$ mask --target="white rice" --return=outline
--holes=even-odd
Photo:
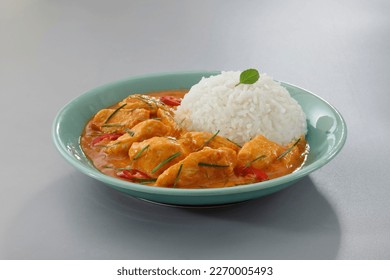
[[[215,76],[204,78],[197,84],[193,86],[183,99],[177,110],[175,119],[190,131],[204,131],[215,133],[219,130],[219,134],[241,145],[260,133],[269,139],[282,145],[287,144],[307,133],[306,117],[300,105],[292,98],[287,90],[265,73],[261,73],[258,81],[252,85],[241,84],[237,86],[241,71],[227,71]]]

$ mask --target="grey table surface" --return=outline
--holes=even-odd
[[[0,4],[1,181],[0,204],[0,259],[390,259],[390,177],[389,173],[390,81],[390,1],[347,1],[338,0],[322,1],[173,1],[85,1],[3,0]],[[51,125],[56,114],[63,105],[91,88],[126,77],[150,73],[195,70],[241,70],[255,66],[277,79],[301,86],[324,98],[340,111],[348,124],[348,138],[343,150],[333,161],[284,191],[239,205],[213,209],[181,209],[150,204],[122,194],[78,172],[59,155],[51,141]]]

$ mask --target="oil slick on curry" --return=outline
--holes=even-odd
[[[308,154],[308,146],[303,135],[285,146],[283,146],[269,140],[262,135],[258,135],[241,146],[216,132],[188,131],[175,121],[174,117],[175,111],[186,91],[175,90],[151,93],[146,95],[137,94],[131,95],[113,106],[99,111],[87,124],[81,137],[81,146],[85,154],[93,163],[98,170],[107,175],[136,183],[155,186],[173,188],[219,188],[247,184],[269,180],[294,172],[302,166]]]

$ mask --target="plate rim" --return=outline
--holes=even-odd
[[[179,71],[177,72],[168,72],[154,73],[128,77],[114,81],[98,86],[87,91],[74,98],[62,107],[56,115],[52,124],[52,139],[56,148],[65,159],[75,168],[85,174],[95,179],[118,189],[122,189],[134,192],[140,193],[169,196],[221,196],[238,194],[258,191],[293,182],[309,174],[325,165],[335,157],[342,149],[346,142],[347,136],[347,125],[341,113],[332,105],[327,101],[310,91],[303,88],[287,82],[279,81],[283,86],[287,85],[305,93],[311,95],[329,107],[339,120],[341,125],[341,134],[340,139],[332,148],[331,153],[328,152],[325,157],[314,162],[305,168],[284,176],[267,181],[243,185],[221,188],[209,188],[189,189],[169,188],[154,186],[147,186],[126,181],[106,175],[96,169],[88,168],[83,165],[71,155],[64,145],[58,132],[62,120],[66,111],[70,109],[73,104],[96,93],[119,84],[141,79],[166,76],[191,75],[208,76],[220,73],[222,71]]]

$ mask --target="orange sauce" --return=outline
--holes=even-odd
[[[105,152],[104,145],[96,145],[92,144],[94,140],[103,134],[93,123],[93,117],[86,125],[80,138],[80,144],[85,154],[92,162],[97,169],[106,175],[118,178],[118,171],[129,168],[132,162],[127,153],[110,155]],[[309,147],[303,136],[292,150],[280,159],[275,160],[260,170],[266,174],[268,180],[289,174],[301,168],[304,163],[308,153]],[[235,173],[230,176],[218,181],[212,182],[208,184],[197,184],[196,179],[193,184],[185,186],[185,188],[213,188],[233,186],[257,182],[259,179],[250,172],[246,172],[250,176],[245,176]],[[183,98],[188,90],[170,90],[150,93],[146,95],[158,98],[165,96],[173,96],[177,98]],[[146,182],[147,185],[156,185],[156,182]],[[117,104],[107,108],[118,108]],[[284,147],[285,150],[290,147]]]

